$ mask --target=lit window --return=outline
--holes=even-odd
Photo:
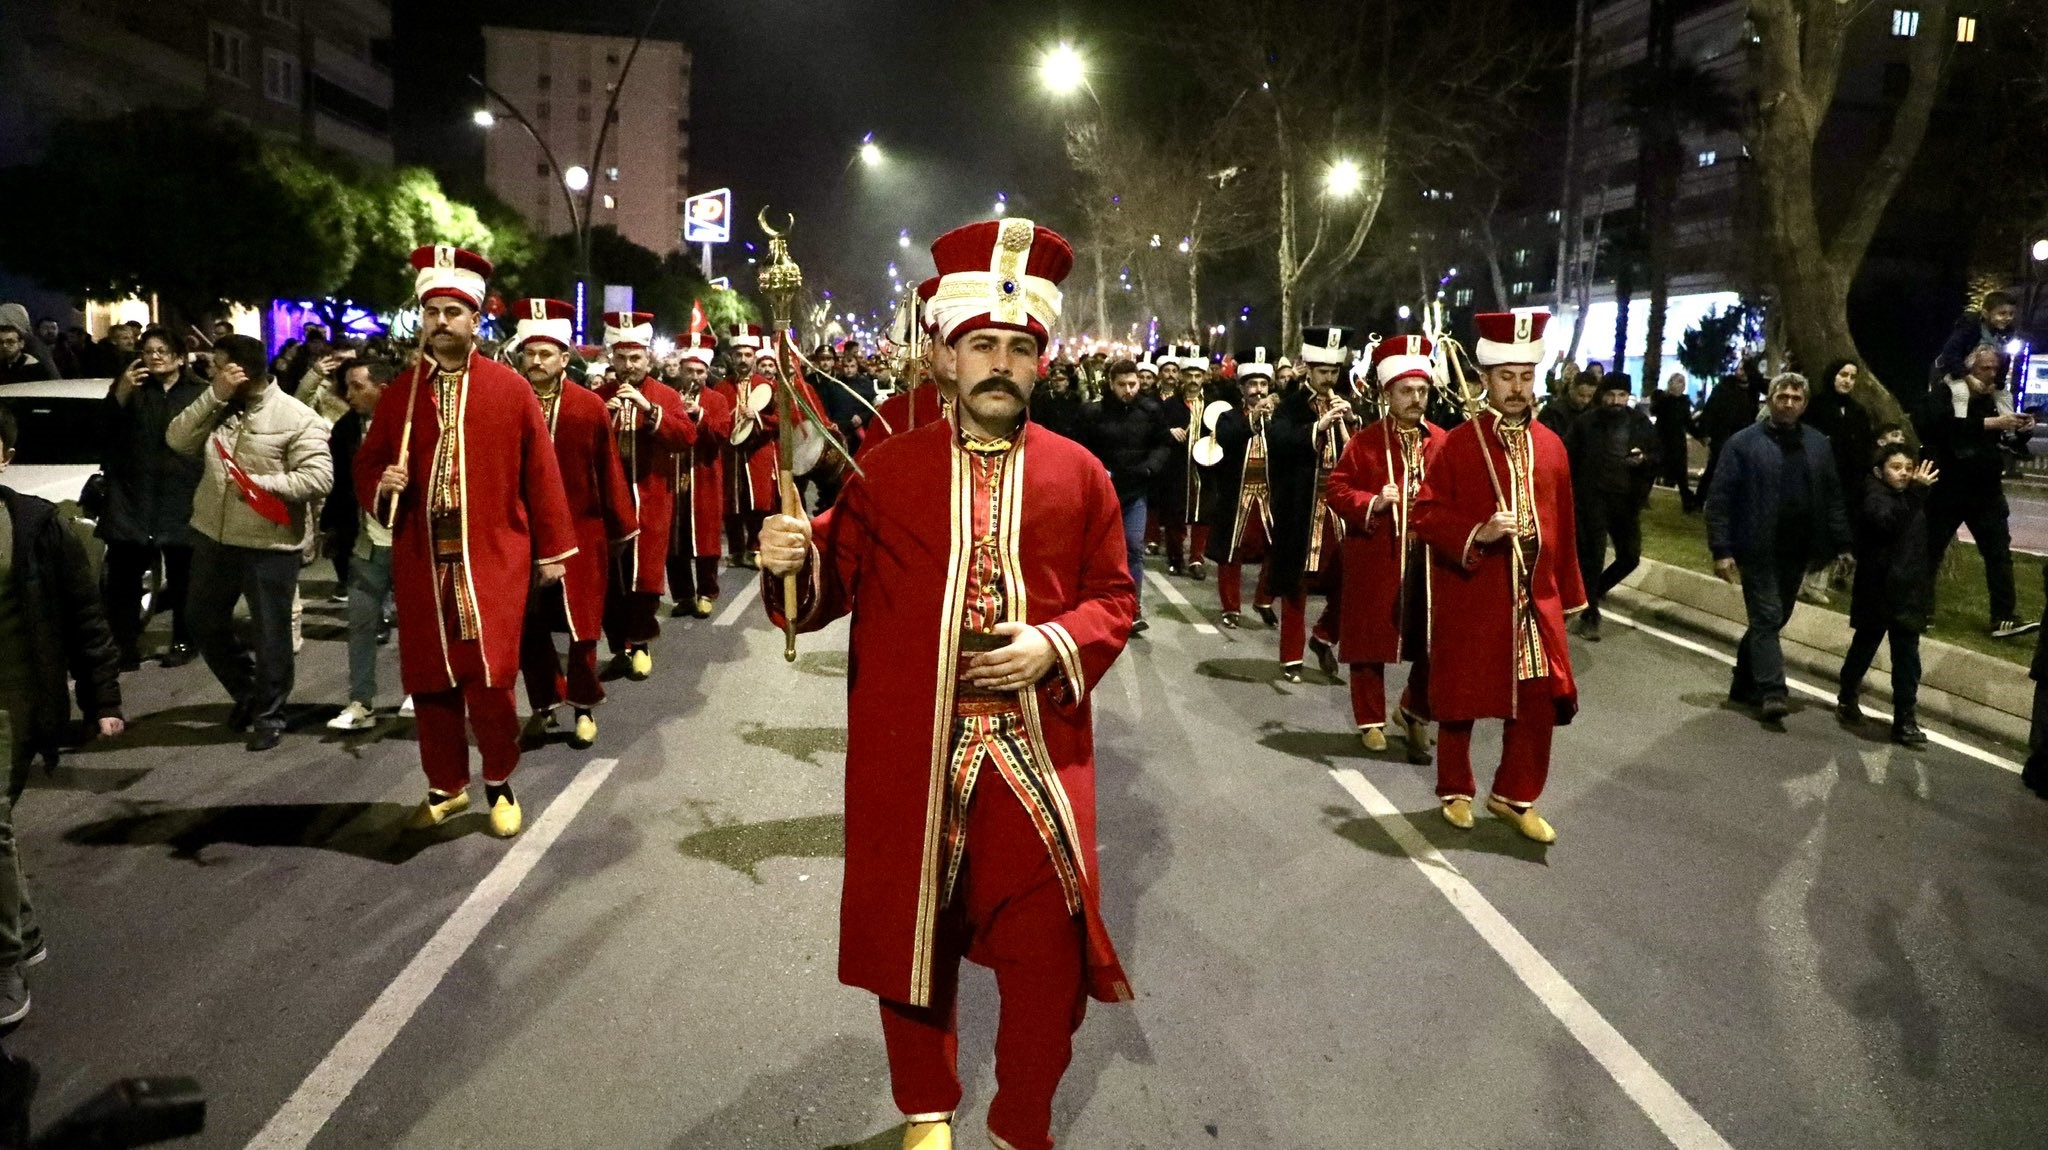
[[[1562,218],[1561,210],[1552,209],[1548,214],[1547,218],[1549,223],[1555,224],[1561,222]]]
[[[1533,289],[1533,283],[1529,281],[1517,281],[1512,286],[1511,290],[1513,295],[1520,296],[1527,296]]]
[[[1514,256],[1514,261],[1517,267],[1527,266],[1530,260],[1532,254],[1530,249],[1517,249]]]
[[[1454,298],[1455,306],[1462,307],[1470,306],[1473,299],[1473,290],[1469,288],[1461,288],[1456,291]]]
[[[246,57],[247,49],[247,35],[241,31],[216,25],[209,30],[209,58],[211,70],[217,75],[241,83],[247,83]]]
[[[616,209],[616,201],[614,196],[610,194],[605,194],[602,198],[603,207],[608,210],[612,210]]]
[[[1697,166],[1704,168],[1715,165],[1718,161],[1718,155],[1716,150],[1707,150],[1699,153],[1697,157]]]
[[[1893,9],[1891,29],[1894,36],[1900,38],[1911,38],[1917,36],[1922,14],[1917,9]]]
[[[1977,38],[1977,19],[1973,17],[1959,17],[1957,24],[1957,43],[1975,43]]]
[[[265,49],[263,57],[263,91],[266,98],[277,103],[296,106],[300,101],[300,64],[297,56],[271,49]]]

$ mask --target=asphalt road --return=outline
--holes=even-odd
[[[1545,850],[1488,819],[1460,834],[1437,817],[1429,770],[1358,750],[1341,686],[1279,683],[1270,631],[1213,632],[1214,585],[1174,582],[1198,607],[1187,615],[1146,588],[1153,625],[1097,693],[1105,911],[1140,996],[1133,1005],[1092,1007],[1057,1108],[1065,1147],[1338,1147],[1634,1150],[1662,1146],[1869,1150],[2036,1146],[2048,1124],[2048,973],[2048,811],[2005,769],[1940,745],[1915,754],[1841,732],[1813,699],[1776,733],[1722,704],[1727,670],[1710,656],[1622,626],[1576,653],[1586,712],[1560,735],[1545,809],[1562,838]],[[200,665],[127,676],[135,728],[34,783],[17,819],[53,956],[32,972],[37,1008],[6,1046],[41,1070],[40,1124],[128,1073],[194,1074],[212,1099],[205,1147],[887,1148],[896,1142],[873,1002],[834,981],[844,703],[844,630],[809,638],[793,668],[757,608],[670,627],[649,683],[617,683],[594,750],[537,750],[519,773],[530,830],[512,845],[487,837],[476,814],[428,836],[398,830],[422,789],[408,722],[346,739],[322,731],[344,682],[338,608],[314,604],[295,697],[308,705],[282,749],[251,756],[218,727],[226,705]],[[970,967],[962,1006],[965,1131],[977,1131],[992,1085],[993,981]],[[1498,734],[1483,727],[1477,755],[1490,764]]]

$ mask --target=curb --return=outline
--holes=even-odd
[[[1921,644],[1922,675],[1919,715],[2024,752],[2029,738],[2034,683],[2023,666],[1923,636]],[[1636,571],[1608,594],[1611,600],[1637,616],[1733,648],[1747,627],[1740,588],[1707,575],[1644,558]],[[1852,635],[1845,615],[1809,605],[1795,611],[1780,636],[1787,667],[1824,684],[1836,683]],[[1879,710],[1870,704],[1891,699],[1889,646],[1881,650],[1864,686],[1865,711]]]

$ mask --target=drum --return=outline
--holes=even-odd
[[[1212,434],[1199,439],[1192,448],[1192,458],[1198,466],[1206,468],[1213,467],[1221,463],[1224,457],[1224,450]]]
[[[758,420],[736,410],[734,426],[728,441],[735,446],[745,443],[757,430]],[[773,388],[765,383],[754,386],[747,394],[748,404],[754,412],[768,411],[773,401]]]
[[[827,449],[827,440],[815,425],[807,421],[796,428],[796,440],[792,454],[791,473],[798,477],[808,476],[817,468],[825,457]]]

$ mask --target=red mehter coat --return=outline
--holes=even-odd
[[[459,415],[465,566],[477,607],[486,686],[511,687],[516,681],[520,640],[536,563],[566,561],[578,548],[556,455],[538,402],[527,380],[510,368],[472,352]],[[401,496],[393,544],[393,584],[400,619],[401,679],[406,693],[436,692],[461,685],[447,654],[449,628],[440,602],[426,508],[436,447],[440,438],[433,359],[426,358],[387,387],[354,462],[354,479],[361,506],[374,509],[377,483],[385,468],[397,462],[404,426],[412,424],[407,464],[408,486]]]
[[[737,445],[732,445],[728,435],[725,462],[726,511],[772,513],[781,509],[777,475],[779,459],[779,417],[771,403],[753,421],[753,432]],[[737,422],[738,392],[729,380],[717,384],[717,390],[733,403]],[[823,412],[822,400],[807,382],[801,382],[802,394],[815,410]],[[749,387],[775,385],[770,378],[757,374],[750,378]],[[799,426],[805,421],[801,409],[794,409],[793,417]]]
[[[970,465],[951,424],[940,422],[901,433],[862,462],[867,476],[850,475],[834,507],[814,521],[817,552],[802,578],[802,630],[814,630],[851,613],[845,881],[841,916],[840,979],[892,1000],[927,1005],[932,993],[932,954],[943,886],[940,832],[972,516]],[[1037,761],[1055,771],[1060,815],[1081,857],[1089,992],[1104,1001],[1127,1000],[1131,993],[1099,914],[1091,705],[1088,696],[1122,650],[1136,609],[1117,496],[1102,465],[1080,445],[1037,426],[1026,427],[1007,470],[998,532],[1011,619],[1044,627],[1059,656],[1055,673],[1020,699]],[[781,580],[764,577],[770,614],[780,623]]]
[[[572,639],[587,640],[599,637],[608,583],[608,562],[615,544],[636,537],[640,530],[604,401],[585,387],[565,379],[550,429],[576,534],[577,553],[566,562],[566,575],[557,588],[541,588],[537,593],[548,603],[550,616],[556,604],[567,603],[562,622]]]
[[[675,534],[671,537],[671,554],[716,557],[722,554],[722,527],[726,504],[723,482],[727,442],[733,427],[734,411],[729,396],[715,388],[700,389],[696,439],[688,449],[677,456],[677,490]],[[679,497],[687,491],[688,499]]]
[[[648,377],[637,388],[654,407],[653,412],[637,413],[636,431],[615,433],[621,464],[634,495],[634,506],[640,530],[633,549],[623,558],[632,590],[660,595],[666,591],[666,566],[670,528],[674,512],[676,456],[693,445],[697,432],[695,421],[684,412],[679,394],[668,385]],[[594,393],[608,403],[617,394],[618,383],[609,381]],[[615,422],[628,416],[623,410],[613,417]]]
[[[1431,637],[1430,702],[1436,719],[1450,721],[1513,717],[1516,697],[1514,600],[1509,539],[1482,546],[1472,542],[1479,527],[1506,503],[1497,501],[1486,460],[1504,491],[1510,482],[1506,454],[1495,428],[1500,418],[1489,410],[1448,433],[1433,458],[1415,513],[1415,527],[1432,552],[1433,626]],[[1564,617],[1585,607],[1586,599],[1577,558],[1575,521],[1568,460],[1560,438],[1532,418],[1529,429],[1534,466],[1539,549],[1530,573],[1530,587],[1550,674],[1549,679],[1558,723],[1568,723],[1577,710],[1576,687],[1570,665]]]
[[[882,443],[908,431],[944,421],[946,414],[937,384],[927,383],[910,393],[892,396],[877,406],[879,417],[865,424],[861,443],[856,452],[856,459],[864,463],[866,455]]]
[[[1396,421],[1381,420],[1353,434],[1328,482],[1327,503],[1344,520],[1341,657],[1345,663],[1391,663],[1412,661],[1425,652],[1410,649],[1403,635],[1426,636],[1426,630],[1409,627],[1411,621],[1426,625],[1430,608],[1426,562],[1421,585],[1421,602],[1403,602],[1411,553],[1406,541],[1413,535],[1413,503]],[[1425,421],[1421,424],[1423,476],[1446,433]],[[1402,501],[1378,514],[1368,514],[1373,499],[1391,482],[1404,491]]]

